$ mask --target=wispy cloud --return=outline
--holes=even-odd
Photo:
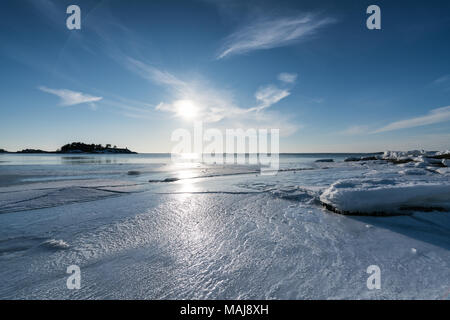
[[[206,81],[198,77],[189,77],[189,82],[167,71],[162,70],[138,60],[131,58],[127,58],[126,64],[128,68],[138,74],[145,79],[165,87],[169,94],[170,100],[166,102],[162,102],[157,105],[155,109],[161,111],[172,113],[176,117],[182,118],[186,116],[187,111],[195,112],[195,118],[200,119],[205,122],[227,125],[233,127],[254,127],[277,128],[283,129],[281,134],[286,135],[293,133],[298,127],[293,125],[286,119],[274,113],[270,114],[261,111],[268,108],[290,94],[287,89],[280,89],[273,85],[260,88],[255,94],[256,106],[248,108],[243,108],[236,103],[234,99],[231,91],[215,88],[211,85],[210,81]]]
[[[428,114],[422,116],[393,122],[387,125],[372,132],[373,133],[378,133],[396,130],[421,126],[450,121],[450,106],[446,106],[448,107],[444,107],[431,110]]]
[[[311,98],[310,101],[314,103],[319,104],[323,103],[325,100],[324,98]]]
[[[157,105],[156,110],[170,112],[179,117],[182,113],[180,109],[190,104],[195,108],[196,116],[206,122],[218,122],[225,118],[229,118],[247,112],[247,110],[238,107],[233,100],[231,93],[224,90],[218,90],[209,85],[204,81],[196,79],[192,79],[185,81],[167,71],[158,69],[143,62],[132,58],[127,58],[127,67],[149,81],[163,86],[168,90],[169,94],[173,99],[169,102],[162,102]]]
[[[48,88],[44,86],[40,86],[38,90],[58,96],[60,99],[60,105],[65,106],[70,106],[85,103],[93,103],[99,101],[103,99],[102,97],[98,97],[66,89],[54,89]]]
[[[289,73],[283,72],[278,75],[278,79],[283,82],[286,83],[293,83],[295,82],[297,78],[297,74],[295,73]]]
[[[434,80],[431,84],[432,86],[440,88],[444,90],[445,91],[450,91],[450,74],[446,74]]]
[[[433,84],[437,84],[437,85],[448,82],[450,81],[450,74],[449,74],[442,76],[437,79],[433,81]]]
[[[127,67],[132,71],[136,73],[145,79],[161,84],[168,85],[173,87],[184,88],[189,85],[187,83],[179,79],[175,76],[168,72],[157,68],[140,61],[133,58],[127,57],[125,62]]]
[[[364,134],[368,133],[369,129],[369,127],[364,125],[354,125],[338,133],[345,135],[355,135]]]
[[[255,93],[255,97],[258,102],[259,103],[257,107],[251,108],[251,110],[260,111],[269,107],[274,104],[275,104],[284,98],[290,95],[290,92],[286,89],[282,89],[278,88],[273,85],[269,85],[261,88]]]
[[[251,51],[286,46],[290,44],[301,40],[313,34],[320,28],[336,21],[331,18],[320,18],[315,15],[309,14],[309,15],[289,17],[275,18],[261,20],[243,27],[227,37],[224,44],[218,54],[216,59],[221,59],[227,56],[238,54],[243,54]]]
[[[28,0],[28,5],[33,7],[41,16],[55,27],[59,27],[61,23],[61,17],[64,17],[65,9],[62,4],[57,1],[58,5],[56,5],[54,1],[48,0]],[[63,28],[58,28],[61,29]]]
[[[271,106],[277,103],[281,100],[287,97],[291,94],[290,89],[285,86],[284,88],[280,88],[272,84],[265,86],[258,89],[255,94],[255,97],[258,103],[258,106],[248,109],[251,111],[256,111],[258,112]],[[284,72],[279,74],[277,78],[284,84],[288,87],[292,87],[295,82],[297,78],[297,74],[293,73],[288,73]]]
[[[102,100],[103,105],[107,105],[109,107],[113,107],[118,109],[120,114],[130,118],[141,119],[154,119],[154,106],[143,102],[132,99],[130,99],[115,95],[114,94],[111,98]]]

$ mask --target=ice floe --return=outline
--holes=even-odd
[[[54,239],[50,239],[45,241],[41,244],[41,245],[48,248],[57,249],[67,249],[71,246],[63,240],[59,239],[59,240]]]
[[[335,182],[321,194],[320,201],[329,209],[339,213],[350,214],[397,214],[406,210],[443,210],[450,207],[450,181],[411,181],[400,179],[343,179]]]

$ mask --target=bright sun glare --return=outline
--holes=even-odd
[[[175,105],[177,110],[177,114],[181,117],[188,120],[195,118],[198,112],[198,109],[192,100],[179,100],[175,102]]]

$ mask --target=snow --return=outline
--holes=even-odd
[[[320,196],[320,201],[328,208],[336,212],[350,214],[397,214],[403,212],[409,208],[419,208],[425,210],[447,210],[450,206],[450,178],[448,168],[449,160],[435,157],[448,154],[448,151],[440,152],[417,150],[411,151],[385,151],[381,158],[393,162],[394,166],[389,166],[389,162],[385,164],[372,163],[370,171],[364,174],[364,178],[340,179],[333,182]]]
[[[402,209],[412,208],[416,207],[423,208],[450,208],[450,181],[446,180],[437,182],[407,181],[400,179],[348,179],[337,181],[324,191],[320,197],[321,202],[343,213],[362,214],[391,214],[400,213]]]
[[[413,150],[411,151],[385,151],[382,157],[384,159],[397,159],[414,158],[425,155],[431,155],[434,153],[430,153],[423,150]]]
[[[415,152],[388,153],[389,158],[414,157],[410,163],[396,164],[386,160],[360,161],[366,156],[355,157],[358,161],[345,163],[346,156],[331,155],[310,157],[280,157],[282,171],[272,177],[255,174],[255,168],[208,166],[194,163],[181,169],[159,159],[146,160],[142,155],[126,156],[127,162],[119,163],[124,156],[111,155],[112,162],[55,165],[56,156],[42,156],[40,165],[0,165],[0,178],[7,175],[10,183],[3,183],[0,192],[0,299],[318,299],[440,299],[447,293],[450,280],[450,168],[425,161],[431,153]],[[380,267],[382,274],[382,290],[367,290],[367,267],[374,264]],[[74,264],[80,266],[82,289],[68,291],[66,268]],[[340,211],[358,211],[362,216],[341,215],[324,208],[324,203]],[[326,163],[314,162],[325,157],[335,161]],[[403,215],[379,217],[375,213]],[[140,171],[140,175],[128,175],[129,171]]]
[[[442,165],[440,164],[446,165],[446,159],[441,159],[441,157],[446,155],[450,155],[450,151],[437,152],[435,151],[414,150],[412,151],[385,151],[381,158],[385,160],[408,161],[412,161],[420,163],[424,163],[428,165]]]
[[[449,177],[450,180],[450,167],[446,167],[444,168],[440,168],[435,171],[439,173],[441,174],[446,175]]]
[[[442,164],[446,167],[450,167],[450,160],[448,159],[442,159]]]
[[[399,171],[400,174],[407,175],[423,175],[427,174],[427,171],[422,169],[407,169]]]
[[[59,239],[59,240],[54,239],[50,239],[43,242],[42,245],[50,248],[59,249],[66,249],[70,247],[64,240]]]

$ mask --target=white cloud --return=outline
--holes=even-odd
[[[189,120],[199,119],[206,123],[215,123],[216,127],[224,126],[228,128],[280,128],[280,135],[288,135],[292,133],[297,129],[296,125],[290,123],[289,120],[280,116],[274,112],[271,113],[259,112],[265,109],[276,103],[290,94],[288,90],[278,88],[272,85],[260,89],[256,92],[255,97],[257,101],[257,106],[249,108],[243,108],[237,105],[234,100],[232,92],[226,90],[213,88],[209,81],[202,80],[197,77],[189,77],[189,81],[185,81],[179,77],[172,74],[166,71],[155,68],[135,59],[127,58],[127,64],[130,69],[146,79],[165,87],[171,98],[169,102],[162,102],[157,105],[155,109],[161,111],[172,113],[174,117]]]
[[[144,63],[141,61],[128,57],[126,60],[126,64],[130,70],[135,72],[141,76],[145,79],[149,80],[156,83],[168,85],[174,87],[185,87],[187,84],[170,73],[166,71],[160,70],[154,67]]]
[[[448,107],[444,107],[431,110],[427,115],[417,117],[393,122],[387,125],[372,132],[373,133],[377,133],[390,131],[395,130],[415,127],[450,121],[450,106],[446,106]]]
[[[336,20],[329,18],[319,18],[311,14],[302,16],[266,19],[246,26],[228,36],[217,57],[219,59],[235,54],[241,54],[256,50],[273,48],[285,46],[302,39],[315,33],[321,27],[334,22]]]
[[[61,101],[60,104],[63,106],[70,106],[85,103],[91,103],[92,106],[96,106],[92,104],[103,99],[102,97],[97,97],[82,93],[66,89],[53,89],[42,86],[38,90],[55,95],[59,97]]]
[[[256,108],[251,108],[252,112],[254,110],[259,111],[269,107],[274,104],[278,102],[291,94],[288,90],[278,88],[273,85],[260,88],[255,94],[255,97],[259,104]]]
[[[285,73],[281,73],[278,75],[278,79],[283,82],[288,83],[293,83],[295,82],[297,78],[297,74],[295,73],[289,73],[283,72]]]
[[[246,113],[248,110],[240,108],[234,103],[232,95],[230,92],[213,88],[208,84],[197,79],[192,79],[185,81],[166,71],[155,68],[135,59],[129,58],[128,63],[129,68],[148,80],[166,87],[173,99],[171,102],[161,102],[156,108],[156,110],[171,112],[176,116],[180,116],[184,113],[180,111],[180,106],[187,105],[196,110],[196,116],[206,122],[218,122],[225,118],[229,118]]]
[[[272,85],[261,88],[254,94],[258,104],[255,108],[244,109],[237,107],[233,101],[230,93],[214,89],[207,85],[191,79],[188,83],[166,71],[161,70],[129,57],[128,62],[129,67],[144,78],[156,83],[168,86],[179,99],[170,104],[164,103],[160,103],[156,109],[163,111],[168,111],[180,115],[180,102],[185,101],[190,101],[189,104],[193,104],[199,116],[203,117],[204,121],[211,122],[217,122],[224,118],[242,114],[247,112],[258,111],[269,107],[291,94],[287,89],[280,89]],[[283,73],[285,78],[294,83],[297,74],[293,74]]]

